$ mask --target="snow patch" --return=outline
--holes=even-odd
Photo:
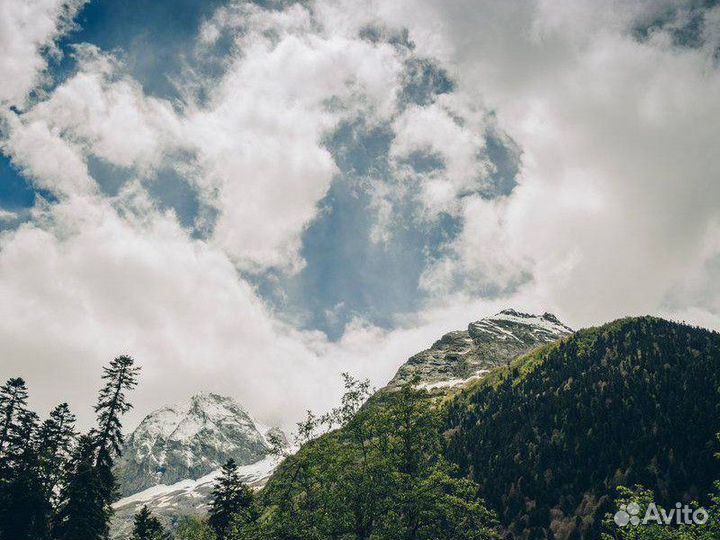
[[[114,510],[118,510],[129,505],[153,502],[155,506],[161,507],[165,505],[171,504],[172,500],[179,496],[185,496],[198,498],[203,496],[198,492],[202,488],[209,488],[222,472],[220,468],[196,480],[188,479],[169,485],[162,484],[151,487],[137,493],[121,499],[112,505]],[[252,464],[238,467],[237,471],[241,479],[248,484],[256,483],[269,477],[282,460],[275,456],[269,456]]]

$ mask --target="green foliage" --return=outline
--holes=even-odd
[[[570,337],[537,350],[513,362],[509,368],[499,370],[453,401],[448,410],[448,457],[478,483],[490,506],[499,512],[501,523],[517,538],[599,538],[602,516],[610,510],[615,486],[641,484],[654,490],[662,504],[702,498],[712,489],[711,480],[720,476],[720,466],[713,456],[715,435],[720,429],[720,334],[647,317],[617,321],[599,328],[580,331]]]
[[[181,516],[178,523],[174,536],[175,540],[215,540],[215,533],[212,528],[208,525],[207,520],[194,516]]]
[[[133,530],[130,540],[167,540],[169,535],[160,522],[148,509],[147,506],[143,506],[135,516]]]
[[[0,457],[0,465],[6,465],[5,457],[9,451],[7,447],[12,443],[13,427],[17,425],[23,415],[26,408],[28,393],[25,381],[21,378],[10,378],[0,389]]]
[[[704,523],[684,522],[678,525],[674,517],[670,514],[675,508],[667,509],[657,503],[653,492],[640,486],[632,488],[618,487],[615,505],[612,511],[606,514],[603,524],[605,531],[602,536],[602,540],[717,540],[720,536],[720,484],[716,482],[715,490],[710,499],[710,504],[704,508],[707,512],[708,520]],[[614,522],[613,515],[618,511],[627,511],[630,504],[634,504],[640,521],[636,523],[630,523],[620,526]],[[658,519],[662,519],[667,515],[671,523],[658,523]],[[698,503],[692,503],[689,507],[693,509],[698,507]],[[650,517],[647,521],[643,519],[647,512]],[[655,507],[648,512],[648,508],[652,503]]]
[[[40,428],[38,436],[38,450],[44,488],[46,497],[51,501],[51,505],[55,508],[59,505],[58,494],[64,479],[64,467],[69,460],[76,442],[77,434],[75,430],[75,416],[71,413],[67,403],[62,403],[53,409]]]
[[[26,408],[28,393],[23,379],[15,378],[9,380],[0,390],[0,538],[47,538],[50,512],[50,502],[43,488],[43,479],[38,447],[38,416]]]
[[[78,538],[89,539],[103,538],[107,536],[109,520],[111,516],[110,497],[108,490],[108,480],[104,477],[105,469],[95,466],[96,442],[93,436],[82,435],[67,467],[67,478],[60,495],[61,504],[55,520],[54,533],[56,538],[69,540]]]
[[[2,453],[3,469],[3,479],[0,485],[0,537],[20,539],[46,538],[48,534],[48,522],[51,509],[43,488],[41,468],[38,453],[36,436],[38,419],[36,414],[25,409],[23,404],[18,403],[16,409],[17,421],[11,425],[7,431],[6,444]]]
[[[255,538],[312,540],[333,538],[413,540],[430,539],[495,539],[494,515],[486,509],[473,481],[456,477],[456,470],[443,457],[442,422],[439,410],[423,391],[416,390],[410,384],[384,398],[382,405],[363,406],[370,393],[369,384],[345,376],[346,393],[340,406],[324,417],[318,418],[311,414],[299,426],[297,443],[305,443],[300,452],[287,458],[262,493],[263,513],[256,525]],[[334,430],[314,439],[321,428]]]
[[[237,472],[237,464],[231,459],[223,466],[221,474],[212,493],[212,497],[208,523],[215,533],[218,540],[225,540],[229,535],[234,525],[236,529],[245,523],[252,524],[258,517],[254,510],[254,496],[252,490],[244,483],[240,479]]]
[[[36,414],[27,409],[27,389],[22,378],[13,378],[0,388],[0,539],[74,539],[93,540],[107,537],[115,484],[112,468],[113,459],[118,455],[122,441],[120,416],[132,406],[126,401],[125,392],[135,386],[138,368],[134,368],[132,358],[122,356],[112,361],[103,374],[106,383],[100,394],[96,409],[99,426],[77,441],[74,426],[75,418],[64,403],[55,408],[41,425]]]
[[[107,367],[103,368],[102,379],[106,382],[99,394],[98,402],[94,409],[97,414],[98,428],[95,433],[97,449],[96,464],[111,467],[113,462],[113,458],[120,454],[123,441],[120,417],[131,409],[132,405],[127,401],[126,393],[136,387],[139,368],[134,366],[134,361],[131,357],[123,355],[113,359]]]

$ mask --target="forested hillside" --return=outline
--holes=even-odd
[[[691,499],[705,500],[720,472],[720,465],[715,458],[717,433],[720,429],[720,334],[649,317],[620,320],[602,327],[579,331],[571,337],[539,349],[517,359],[509,368],[501,368],[454,400],[447,410],[448,457],[480,485],[480,491],[514,538],[598,538],[603,514],[610,509],[616,486],[641,484],[654,490],[660,503],[672,504]]]
[[[477,501],[479,521],[487,538],[496,512],[501,537],[520,539],[599,539],[606,513],[613,508],[619,487],[640,484],[655,492],[658,503],[671,506],[680,501],[706,501],[720,473],[715,435],[720,431],[720,334],[650,317],[623,320],[580,332],[515,359],[508,367],[500,367],[453,399],[432,396],[407,385],[402,393],[382,400],[339,423],[344,427],[309,443],[282,466],[261,496],[265,514],[280,524],[327,524],[304,530],[319,538],[472,538],[472,532],[463,528],[434,530],[436,537],[408,528],[386,529],[389,523],[401,525],[411,516],[440,516],[440,524],[451,515],[449,499],[463,507]],[[439,469],[446,481],[463,482],[462,497],[442,487],[426,498],[420,496]],[[424,465],[413,478],[403,477],[404,464],[409,457]],[[400,476],[413,483],[412,491],[397,482]],[[439,429],[444,435],[437,439],[432,430]],[[453,496],[435,505],[447,492]]]

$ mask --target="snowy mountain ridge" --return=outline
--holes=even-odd
[[[122,494],[129,495],[159,484],[171,485],[179,481],[189,479],[195,480],[221,467],[231,457],[240,465],[249,465],[265,458],[271,445],[269,439],[270,433],[284,434],[275,428],[270,428],[255,420],[234,399],[203,391],[178,404],[165,406],[147,415],[127,441],[117,468]]]

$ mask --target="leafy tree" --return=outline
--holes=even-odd
[[[160,522],[148,509],[145,504],[134,517],[134,525],[132,534],[129,540],[167,540],[169,535]]]
[[[208,523],[214,531],[218,540],[225,540],[229,535],[234,519],[241,514],[247,513],[252,507],[254,498],[252,491],[240,478],[237,472],[237,466],[234,460],[230,459],[223,467],[212,494]]]
[[[345,375],[346,392],[339,407],[320,419],[311,414],[299,427],[299,439],[309,439],[297,454],[287,458],[262,493],[264,509],[255,538],[280,539],[313,539],[350,538],[362,540],[373,539],[490,539],[496,537],[494,516],[484,505],[474,482],[455,477],[455,469],[443,459],[442,424],[437,406],[426,393],[409,385],[379,401],[366,402],[370,393],[369,384]],[[320,426],[330,431],[313,439]]]
[[[183,515],[179,518],[177,528],[174,535],[175,540],[215,540],[215,533],[212,528],[208,525],[207,520],[194,516]]]
[[[424,391],[416,390],[413,384],[407,384],[392,398],[384,411],[386,428],[390,434],[388,452],[393,461],[392,473],[394,488],[390,491],[379,528],[383,538],[415,540],[426,539],[440,540],[445,539],[490,539],[496,536],[494,515],[486,509],[478,491],[478,486],[470,480],[455,477],[457,470],[443,458],[443,445],[441,434],[442,419],[436,406]]]

